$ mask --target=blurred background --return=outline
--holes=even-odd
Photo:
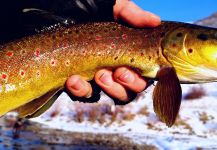
[[[99,103],[91,104],[87,104],[71,101],[67,94],[63,93],[49,110],[42,115],[36,118],[28,120],[18,119],[15,113],[9,113],[0,119],[0,149],[37,149],[50,150],[59,149],[63,150],[68,149],[78,150],[82,149],[93,150],[97,149],[104,150],[116,150],[120,149],[127,150],[136,149],[147,150],[145,149],[153,150],[157,149],[164,150],[189,150],[212,149],[217,149],[217,84],[212,84],[182,85],[183,91],[183,99],[179,115],[174,126],[169,128],[158,119],[153,111],[152,100],[152,93],[154,85],[150,86],[147,90],[140,94],[135,101],[125,106],[114,106],[110,99],[102,93],[102,97]],[[134,0],[139,6],[160,16],[164,20],[169,20],[187,22],[217,27],[217,0],[208,0],[204,1],[190,0],[175,1],[171,0],[157,1]]]
[[[217,11],[217,1],[213,0],[200,1],[196,0],[183,0],[179,1],[167,0],[162,1],[160,0],[151,0],[153,1],[145,0],[133,0],[134,2],[144,9],[157,14],[162,18],[162,20],[182,21],[183,22],[191,22],[199,20],[208,16],[211,14],[212,14]]]

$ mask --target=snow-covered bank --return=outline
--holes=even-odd
[[[72,102],[66,94],[62,94],[53,106],[53,107],[40,117],[31,120],[34,121],[39,122],[51,128],[60,129],[73,132],[101,133],[108,134],[117,133],[131,138],[135,142],[141,144],[143,143],[155,145],[160,149],[190,149],[199,147],[206,148],[217,148],[217,98],[215,93],[217,93],[217,84],[205,84],[201,87],[206,91],[207,95],[198,99],[190,100],[183,100],[178,118],[175,125],[171,128],[168,128],[164,123],[160,122],[153,111],[152,100],[151,96],[153,87],[151,87],[145,92],[134,102],[125,106],[118,106],[114,113],[110,104],[105,103],[108,99],[107,97],[103,97],[103,103],[95,104],[81,104],[77,102]],[[187,94],[189,90],[193,87],[199,88],[202,85],[183,85],[183,95]]]

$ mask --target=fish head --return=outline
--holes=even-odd
[[[217,29],[186,24],[186,26],[180,27],[168,33],[162,42],[163,54],[168,61],[172,64],[176,71],[180,81],[184,83],[212,82],[217,80]]]

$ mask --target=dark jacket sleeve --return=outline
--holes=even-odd
[[[41,7],[39,2],[38,8],[41,8],[54,13],[55,14],[64,17],[72,18],[78,22],[89,21],[103,21],[112,20],[113,18],[113,5],[115,4],[115,0],[42,0]]]
[[[2,0],[0,7],[0,43],[18,38],[35,33],[35,29],[39,29],[39,30],[43,27],[49,26],[59,22],[64,21],[64,19],[71,19],[74,23],[94,21],[108,21],[113,20],[113,7],[115,3],[115,0],[21,0],[23,1],[15,0]],[[34,10],[32,11],[23,11],[25,10]]]

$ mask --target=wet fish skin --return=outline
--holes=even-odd
[[[187,40],[189,46],[192,42],[196,48],[192,51],[200,52],[200,50],[197,51],[197,44],[198,42],[205,47],[210,47],[209,51],[213,54],[216,47],[216,39],[212,38],[212,42],[204,44],[202,39],[196,36],[197,32],[201,34],[204,32],[216,37],[216,29],[206,28],[183,23],[171,22],[163,22],[159,27],[151,28],[138,29],[122,25],[112,22],[105,22],[103,23],[91,23],[76,25],[67,28],[63,27],[54,31],[23,38],[6,44],[1,46],[0,57],[0,116],[35,99],[39,98],[50,91],[59,88],[63,88],[65,82],[68,77],[74,74],[79,74],[86,80],[91,80],[97,70],[107,67],[113,69],[120,66],[127,66],[135,68],[140,72],[142,76],[158,80],[162,77],[157,76],[158,72],[163,68],[168,67],[175,68],[180,82],[187,83],[207,82],[216,81],[216,77],[211,78],[206,75],[203,75],[204,80],[201,81],[199,76],[192,78],[191,74],[183,73],[183,71],[179,66],[180,62],[188,62],[183,68],[185,73],[186,68],[189,69],[187,64],[191,63],[189,58],[180,56],[184,55],[183,42],[186,42],[186,33],[189,34],[191,32],[196,35]],[[161,106],[156,111],[160,117],[165,123],[172,118],[164,119],[165,115],[162,110]],[[205,68],[211,67],[215,72],[216,65],[211,60]],[[170,126],[174,123],[177,112],[171,115],[173,119],[167,124]],[[214,55],[209,54],[206,58],[208,61]],[[170,103],[174,104],[174,98]],[[163,103],[162,105],[170,105],[170,104]],[[193,71],[194,67],[189,68]],[[198,64],[195,61],[193,65]],[[179,106],[179,102],[175,105]]]

